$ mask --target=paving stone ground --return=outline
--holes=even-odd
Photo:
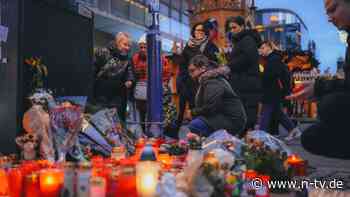
[[[308,176],[312,181],[313,179],[320,180],[324,180],[331,181],[335,179],[338,180],[343,181],[343,185],[344,184],[342,193],[337,193],[333,190],[333,194],[328,194],[314,193],[308,197],[326,197],[331,196],[350,197],[350,160],[346,160],[330,158],[312,154],[308,152],[301,146],[300,141],[297,140],[288,146],[297,154],[300,155],[303,159],[307,160],[309,165],[308,172]],[[284,195],[273,194],[272,197],[280,197],[295,196],[294,194]],[[304,130],[308,125],[301,125]],[[285,134],[285,130],[281,132]]]

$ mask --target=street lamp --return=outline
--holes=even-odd
[[[161,41],[159,27],[159,17],[160,5],[159,0],[147,0],[147,4],[149,9],[149,12],[152,16],[152,23],[147,33],[147,38],[148,70],[148,79],[147,94],[148,98],[147,107],[147,115],[148,113],[147,121],[148,123],[146,128],[148,134],[152,134],[154,138],[155,137],[160,137],[162,134],[162,75],[161,52]]]

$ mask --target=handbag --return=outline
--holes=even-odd
[[[134,94],[134,98],[137,100],[147,100],[147,83],[145,82],[137,82],[135,88]]]

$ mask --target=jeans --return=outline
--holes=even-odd
[[[259,120],[259,125],[261,130],[266,131],[268,130],[274,114],[275,116],[279,121],[279,123],[289,131],[293,130],[296,126],[282,110],[282,107],[280,103],[275,103],[273,104],[263,104],[262,107],[261,116]]]

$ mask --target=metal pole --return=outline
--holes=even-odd
[[[152,24],[149,28],[147,35],[147,39],[148,69],[148,86],[147,93],[148,97],[147,108],[148,120],[149,124],[147,126],[147,133],[152,135],[154,137],[159,137],[163,134],[161,121],[163,121],[162,114],[162,75],[161,52],[161,43],[159,27],[159,11],[160,9],[159,0],[148,0],[149,11],[152,15]]]

